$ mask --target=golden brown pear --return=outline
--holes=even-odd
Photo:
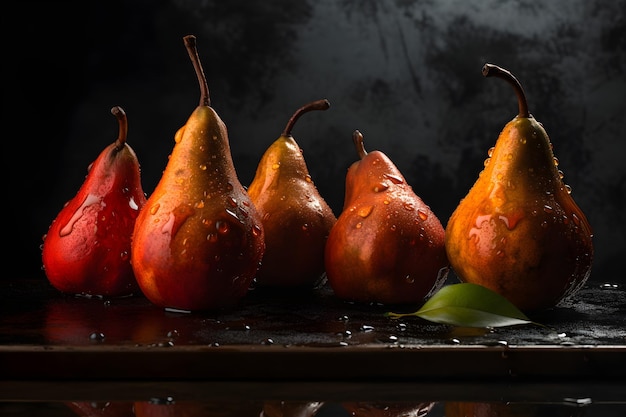
[[[492,64],[484,64],[483,76],[495,76],[503,79],[513,86],[518,98],[519,114],[504,126],[485,163],[485,167],[472,187],[453,212],[446,226],[446,250],[452,267],[460,280],[482,285],[502,295],[523,311],[535,311],[551,308],[580,289],[589,277],[593,255],[592,230],[584,214],[572,198],[571,189],[562,181],[563,173],[559,171],[550,140],[542,125],[529,113],[524,92],[518,80],[508,71]]]
[[[363,137],[359,131],[354,131],[353,140],[360,158],[348,168],[343,209],[329,235],[325,250],[325,264],[328,281],[337,297],[349,301],[388,304],[421,304],[444,284],[448,273],[448,265],[444,244],[444,229],[438,218],[415,192],[389,157],[380,151],[365,152]]]
[[[321,282],[324,275],[324,250],[327,237],[336,220],[334,213],[319,192],[311,177],[301,149],[290,132],[301,115],[312,110],[327,110],[331,104],[324,99],[312,102],[298,109],[289,120],[281,136],[273,142],[263,155],[258,165],[255,176],[247,191],[261,216],[264,228],[266,249],[256,279],[256,285],[260,287],[309,288]]]
[[[131,261],[138,282],[145,296],[157,306],[188,310],[202,310],[233,306],[246,294],[257,270],[265,248],[261,219],[248,194],[238,179],[232,159],[226,126],[210,104],[209,91],[197,52],[195,37],[189,34],[184,40],[199,81],[201,93],[200,102],[183,127],[176,132],[174,147],[162,176],[136,221],[132,242]]]

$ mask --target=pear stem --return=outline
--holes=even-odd
[[[194,67],[198,80],[201,94],[199,106],[210,106],[210,96],[207,82],[199,56],[197,49],[196,42],[196,37],[193,35],[188,35],[184,37],[184,42],[190,58]]]
[[[514,89],[518,99],[518,117],[526,118],[530,117],[526,97],[523,88],[518,80],[511,72],[496,65],[487,63],[482,68],[482,75],[486,77],[494,76],[503,79],[509,83]]]
[[[118,136],[115,142],[115,148],[119,150],[123,148],[125,143],[126,143],[128,127],[127,119],[125,111],[119,106],[115,106],[111,109],[111,113],[118,119],[119,129]]]
[[[364,143],[364,139],[362,134],[359,130],[355,130],[352,137],[357,153],[360,159],[362,159],[367,155],[367,151],[365,150]]]
[[[291,136],[291,132],[296,122],[300,117],[304,113],[314,110],[327,110],[330,106],[330,102],[326,99],[323,99],[311,102],[299,108],[292,116],[289,120],[281,136]]]

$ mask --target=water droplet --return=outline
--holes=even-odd
[[[390,174],[383,174],[384,177],[389,179],[389,180],[395,184],[401,184],[404,182],[402,178],[396,175]]]
[[[215,224],[216,229],[220,234],[224,234],[228,233],[229,229],[229,225],[227,222],[218,220]]]
[[[571,398],[567,397],[563,399],[563,404],[568,405],[573,405],[579,407],[586,406],[590,406],[593,402],[591,398]]]
[[[200,170],[204,171],[207,170],[207,165],[203,164],[200,164],[199,166]]]
[[[254,236],[258,236],[262,234],[262,230],[260,226],[256,225],[253,225],[252,229],[252,233]]]
[[[553,207],[552,207],[548,205],[544,205],[543,209],[545,213],[552,214],[554,210]]]
[[[226,213],[227,214],[235,219],[235,220],[239,221],[239,219],[236,213],[230,210],[226,209],[225,211]]]
[[[611,290],[618,289],[618,284],[606,283],[604,283],[600,285],[600,288],[603,290]]]
[[[559,164],[559,161],[557,157],[554,157],[553,159],[555,167],[556,166],[560,165]]]
[[[360,326],[359,330],[362,332],[370,332],[374,331],[374,327],[370,325],[368,325],[364,324]]]
[[[407,283],[412,284],[415,282],[414,276],[413,278],[411,275],[406,275],[405,280]]]
[[[273,345],[274,343],[273,339],[269,338],[265,339],[262,343],[264,345]]]
[[[373,206],[363,206],[358,209],[357,213],[360,217],[365,218],[369,216],[372,212],[373,210]]]
[[[155,405],[170,405],[175,404],[173,397],[169,397],[161,398],[157,397],[154,397],[150,398],[149,403]]]
[[[523,214],[522,212],[519,212],[515,213],[510,213],[506,216],[504,215],[500,215],[498,216],[499,220],[503,222],[508,230],[510,230],[514,229],[519,221],[519,220],[523,218]]]
[[[571,216],[573,221],[576,226],[580,226],[580,220],[576,214],[574,213],[572,213]]]
[[[571,194],[572,192],[572,187],[566,184],[565,183],[564,187],[567,193],[567,194]]]
[[[357,223],[355,227],[356,229],[360,229],[362,227],[362,223],[360,222],[358,223]]]
[[[493,153],[495,149],[495,147],[492,147],[488,149],[487,154],[490,159],[493,155]]]
[[[105,340],[105,336],[103,333],[99,332],[92,332],[89,337],[90,341],[99,342],[101,342]]]
[[[280,165],[279,161],[278,163],[274,163],[272,166],[272,169],[275,170],[279,169]]]
[[[237,200],[235,198],[231,197],[229,197],[228,201],[229,205],[233,208],[237,207]]]
[[[488,159],[485,159],[483,163],[484,167],[487,167],[488,166],[490,162],[490,158],[486,158]],[[481,172],[482,174],[482,171]]]
[[[410,211],[414,210],[414,206],[413,203],[409,202],[404,202],[402,205],[404,206],[402,207],[408,211]]]
[[[420,209],[418,209],[417,212],[419,217],[422,221],[426,221],[428,219],[428,215],[424,210]]]
[[[389,205],[390,203],[390,201],[388,200],[384,200],[383,203],[385,205]]]
[[[195,207],[199,209],[203,208],[204,206],[204,201],[200,201],[196,203]]]
[[[135,210],[139,210],[139,206],[138,205],[134,199],[135,198],[131,196],[129,199],[128,204],[131,209]]]
[[[312,183],[313,182],[311,176],[307,174],[305,177],[305,181],[309,183]]]
[[[389,187],[388,183],[382,182],[374,186],[373,191],[376,192],[381,192],[386,191]]]
[[[393,335],[390,335],[386,337],[381,337],[379,340],[384,343],[390,343],[397,344],[399,340],[397,336]]]
[[[174,339],[179,337],[179,332],[176,330],[172,330],[167,333],[167,337],[170,338],[174,338]]]
[[[127,261],[129,258],[129,252],[127,251],[123,251],[120,253],[120,257],[122,261]]]
[[[309,225],[305,223],[301,226],[301,230],[305,232],[307,231],[309,226],[307,226]]]
[[[340,335],[344,338],[351,338],[352,336],[352,332],[349,330],[345,330],[343,331],[338,333],[338,335]]]

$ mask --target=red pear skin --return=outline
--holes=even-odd
[[[65,204],[52,223],[43,239],[42,258],[45,273],[50,283],[58,290],[65,293],[109,297],[125,296],[140,292],[130,264],[131,236],[136,218],[147,200],[141,185],[139,162],[133,149],[126,143],[127,133],[127,118],[122,108],[115,106],[111,111],[119,121],[119,135],[116,141],[104,149],[89,167],[85,180],[75,196]]]
[[[448,262],[445,251],[443,226],[432,211],[413,190],[393,162],[381,151],[366,152],[363,146],[363,137],[357,130],[353,137],[360,159],[352,164],[347,171],[344,207],[329,235],[325,250],[325,264],[328,281],[337,297],[349,301],[388,304],[421,304],[444,284],[448,274]]]
[[[247,294],[265,250],[264,235],[261,219],[248,194],[238,179],[232,159],[226,125],[210,105],[209,91],[197,52],[195,36],[187,35],[184,40],[199,81],[201,93],[200,103],[183,126],[175,134],[175,144],[167,164],[159,181],[136,222],[132,242],[132,265],[142,292],[154,304],[161,307],[185,310],[205,310],[232,307]]]
[[[336,221],[335,215],[319,192],[312,180],[301,149],[291,134],[294,123],[301,115],[312,110],[327,110],[331,104],[326,100],[319,100],[307,104],[297,110],[287,124],[281,136],[270,145],[259,162],[254,179],[248,188],[248,192],[257,209],[262,216],[265,235],[266,249],[256,279],[256,287],[271,287],[309,289],[324,281],[324,249],[329,232]]]
[[[485,64],[482,75],[502,78],[514,87],[518,100],[519,114],[505,125],[489,154],[483,170],[474,184],[452,214],[446,226],[446,250],[453,269],[460,280],[485,286],[505,297],[522,311],[529,312],[549,309],[576,293],[586,282],[590,274],[593,255],[592,231],[589,222],[572,197],[570,188],[562,181],[563,173],[559,171],[550,140],[543,126],[529,113],[525,96],[519,81],[509,72],[492,64]]]

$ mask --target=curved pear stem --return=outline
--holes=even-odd
[[[487,63],[482,68],[482,75],[486,77],[494,76],[503,79],[509,83],[514,89],[518,99],[518,117],[526,118],[530,117],[526,97],[523,88],[518,80],[511,72],[496,65]]]
[[[184,37],[184,42],[190,58],[194,67],[198,80],[201,94],[199,106],[210,106],[210,96],[208,86],[201,62],[199,56],[197,49],[196,42],[196,37],[193,35],[188,35]]]
[[[119,150],[119,149],[123,148],[125,143],[126,143],[128,127],[127,119],[125,111],[119,106],[115,106],[111,109],[111,113],[118,119],[119,129],[118,136],[115,142],[115,148]]]
[[[359,130],[355,130],[352,137],[357,153],[360,159],[362,159],[367,155],[367,151],[365,150],[364,143],[364,139],[362,134]]]
[[[330,102],[326,99],[323,99],[311,102],[299,108],[292,116],[288,122],[281,136],[291,136],[291,132],[296,122],[300,117],[304,113],[314,110],[327,110],[330,106]]]

